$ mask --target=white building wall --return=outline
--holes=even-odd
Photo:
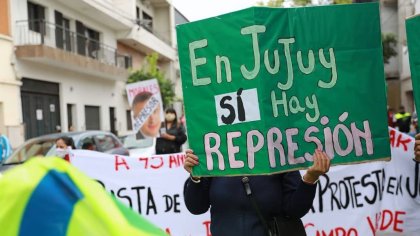
[[[173,15],[171,20],[171,10],[169,10],[173,7],[168,8],[164,7],[166,8],[156,8],[154,12],[154,25],[155,23],[154,30],[165,39],[165,41],[169,42],[172,47],[173,47],[172,40],[172,32],[174,24],[173,20],[174,22]]]
[[[74,104],[76,109],[76,117],[73,117],[75,124],[75,130],[86,130],[85,117],[85,106],[96,106],[100,107],[100,129],[110,131],[110,119],[109,108],[114,107],[116,112],[117,120],[117,130],[123,131],[127,128],[125,122],[125,104],[123,100],[118,98],[123,97],[123,91],[117,83],[124,83],[110,80],[107,80],[69,71],[62,70],[48,66],[41,65],[37,63],[30,62],[20,63],[20,70],[26,73],[21,76],[31,79],[46,81],[50,82],[59,83],[60,93],[60,112],[62,128],[63,131],[68,131],[67,114],[67,104]]]
[[[118,132],[127,132],[126,115],[127,104],[125,95],[123,94],[124,90],[125,82],[121,81],[114,81],[77,72],[78,71],[60,69],[56,67],[23,60],[17,60],[15,66],[19,79],[17,80],[20,86],[20,78],[25,78],[58,83],[60,90],[60,120],[63,133],[68,131],[67,110],[67,104],[73,104],[75,109],[73,115],[74,129],[78,131],[86,129],[85,118],[85,106],[100,106],[100,129],[110,131],[110,117],[109,108],[114,106],[116,118],[116,128]],[[76,32],[75,20],[78,20],[88,27],[100,32],[101,42],[116,49],[117,45],[117,32],[108,27],[105,22],[99,22],[92,20],[91,16],[84,15],[56,1],[50,0],[30,0],[45,7],[45,12],[46,22],[55,23],[54,14],[55,10],[60,11],[64,17],[70,19],[70,30]],[[16,21],[22,20],[28,21],[27,4],[27,0],[14,0],[10,1],[11,9],[12,33],[14,40],[18,40]],[[14,93],[18,94],[11,104],[3,105],[8,112],[13,111],[12,106],[16,111],[14,116],[8,116],[14,125],[22,123],[22,107],[20,97],[20,87],[16,85]],[[0,92],[0,100],[3,96],[14,97],[8,93]],[[121,0],[121,2],[125,2],[134,6],[134,0],[127,1]],[[0,43],[0,47],[2,54],[7,51],[3,50]],[[11,56],[13,47],[10,47]],[[23,138],[19,142],[19,144],[23,142]],[[112,1],[105,0],[112,4]],[[24,135],[22,128],[22,138]]]
[[[136,0],[112,0],[112,2],[113,6],[114,6],[125,13],[126,13],[126,16],[130,18],[135,19],[136,15]]]
[[[13,66],[13,48],[12,39],[9,37],[4,35],[0,35],[0,75],[0,133],[4,134],[8,137],[13,148],[15,148],[24,141],[24,136],[22,122],[20,91],[20,81],[16,80],[16,75]]]
[[[393,6],[389,6],[385,5],[382,2],[381,7],[381,29],[382,33],[386,34],[389,33],[393,34],[397,39],[398,37],[398,20],[397,7]],[[389,63],[385,65],[385,73],[387,77],[397,77],[399,76],[398,71],[398,56],[393,56],[395,57],[390,58]]]
[[[110,119],[109,108],[114,106],[116,118],[116,128],[119,133],[127,133],[126,111],[129,107],[125,93],[125,82],[109,80],[102,78],[84,74],[73,70],[65,70],[52,66],[19,59],[15,63],[16,75],[9,76],[15,79],[15,89],[10,89],[11,93],[0,91],[0,103],[3,96],[16,98],[8,105],[0,104],[6,110],[15,114],[7,117],[6,124],[18,126],[22,124],[22,108],[20,94],[21,79],[25,78],[58,83],[60,90],[60,121],[63,132],[68,131],[67,114],[67,104],[74,104],[73,120],[75,130],[85,130],[85,105],[100,106],[100,130],[110,130]],[[89,12],[83,13],[70,7],[67,2],[50,0],[31,0],[31,2],[44,6],[46,21],[55,24],[54,10],[60,11],[66,19],[70,19],[70,31],[76,32],[75,20],[79,21],[88,27],[100,32],[101,42],[116,49],[118,37],[123,38],[129,30],[116,31],[103,20],[96,20]],[[154,18],[154,29],[158,32],[165,32],[165,37],[170,40],[174,30],[173,6],[160,11],[150,6],[142,6],[144,10]],[[27,0],[11,0],[10,4],[12,25],[11,30],[13,40],[18,40],[16,21],[28,21]],[[101,0],[98,4],[107,4],[115,7],[119,12],[123,11],[125,19],[135,19],[137,0]],[[165,61],[162,69],[173,82],[176,78],[173,61]],[[24,133],[21,127],[21,139],[18,144],[23,142]],[[7,52],[0,43],[0,52]],[[13,56],[13,47],[9,46],[9,52]],[[135,26],[133,22],[133,30]]]

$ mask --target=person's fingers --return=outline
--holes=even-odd
[[[415,140],[414,150],[415,149],[416,150],[420,150],[420,140]]]
[[[322,152],[323,166],[323,170],[322,168],[323,174],[324,174],[329,171],[330,165],[330,159],[326,153],[324,152]]]
[[[195,155],[190,153],[186,155],[186,159],[190,159],[194,160],[198,162],[198,157]]]
[[[415,135],[415,139],[418,140],[420,140],[420,133],[419,133]]]
[[[199,165],[197,164],[199,163],[194,160],[190,159],[186,159],[184,163],[184,168],[187,172],[191,173],[192,169],[192,167],[197,166],[195,165]]]
[[[187,154],[187,156],[185,160],[186,165],[187,164],[190,164],[194,166],[197,165],[198,165],[199,161],[198,163],[198,157],[193,154]]]
[[[185,153],[186,151],[186,154],[192,154],[193,152],[194,151],[190,149],[186,149]]]
[[[322,158],[319,150],[315,149],[314,156],[314,164],[313,166],[315,170],[319,170],[320,169],[322,164],[322,159],[320,158]]]

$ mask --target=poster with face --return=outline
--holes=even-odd
[[[156,79],[149,80],[143,81],[129,84],[126,87],[127,95],[131,110],[133,129],[136,133],[137,139],[152,138],[159,137],[160,132],[161,124],[164,119],[163,109],[163,105],[160,90],[158,83]]]

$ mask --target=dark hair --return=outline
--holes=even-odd
[[[173,126],[179,127],[178,126],[178,119],[177,114],[175,110],[176,109],[171,108],[167,108],[165,112],[165,114],[167,113],[171,113],[175,114],[175,118],[173,122]]]
[[[137,104],[141,102],[145,102],[146,101],[151,97],[152,97],[153,94],[149,92],[145,91],[138,93],[134,98],[132,103],[132,107],[133,107]]]
[[[92,142],[87,142],[82,145],[82,149],[89,150],[87,149],[94,148],[94,146]]]
[[[74,142],[72,138],[67,136],[62,136],[64,137],[60,137],[55,140],[56,143],[59,140],[63,140],[64,142],[67,146],[71,146],[73,148],[71,149],[76,149],[75,144],[74,146]]]

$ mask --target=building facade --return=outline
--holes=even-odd
[[[13,41],[11,34],[12,22],[10,16],[10,0],[0,0],[0,52],[2,52],[0,58],[0,83],[0,133],[9,137],[12,146],[15,147],[24,141],[24,132],[21,113],[20,92],[21,81],[17,79],[14,64],[15,62],[13,58],[14,50]]]
[[[127,132],[130,127],[129,107],[125,91],[125,85],[130,71],[137,69],[141,66],[146,55],[156,51],[159,55],[159,65],[169,79],[176,81],[176,73],[174,66],[176,59],[176,51],[173,45],[173,7],[169,1],[163,0],[104,0],[100,1],[90,0],[15,0],[9,2],[9,28],[0,26],[8,29],[9,34],[0,33],[0,46],[10,53],[10,61],[0,61],[2,65],[10,64],[8,73],[0,78],[2,82],[0,89],[5,89],[8,82],[8,90],[13,95],[8,95],[7,102],[0,101],[0,116],[2,107],[9,113],[15,108],[14,116],[2,116],[13,121],[0,121],[0,128],[7,129],[1,125],[13,127],[22,136],[15,142],[17,146],[26,139],[48,133],[87,130],[105,130],[120,134]],[[1,7],[6,3],[1,0]]]

